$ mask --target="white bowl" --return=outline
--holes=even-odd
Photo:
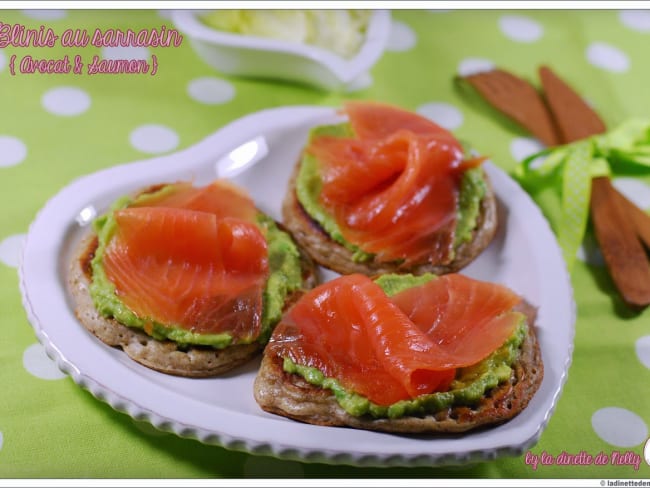
[[[228,33],[211,28],[202,22],[198,17],[206,11],[194,10],[174,10],[171,14],[175,26],[186,36],[197,53],[207,64],[224,73],[231,75],[291,80],[305,83],[329,90],[341,90],[366,73],[377,61],[383,53],[390,32],[391,22],[390,13],[386,10],[373,10],[368,26],[365,41],[356,55],[349,59],[345,59],[325,49],[309,45],[259,37]]]

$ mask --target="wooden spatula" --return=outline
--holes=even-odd
[[[592,178],[590,209],[596,237],[610,274],[625,303],[634,308],[641,308],[650,305],[650,262],[641,241],[650,229],[645,221],[650,219],[644,212],[637,208],[615,189],[608,177]],[[542,66],[539,71],[541,81],[548,105],[559,131],[561,142],[567,143],[605,132],[605,124],[595,111],[567,84],[562,80],[548,67]],[[630,206],[634,207],[636,212],[631,211]]]
[[[494,107],[526,129],[548,146],[556,146],[560,141],[551,117],[543,100],[536,89],[527,81],[501,69],[495,69],[490,71],[467,76],[463,78],[482,95],[484,99]]]
[[[558,128],[560,142],[567,143],[583,139],[596,134],[604,133],[606,129],[605,124],[595,111],[570,87],[562,80],[546,65],[539,68],[539,74],[545,97],[555,123]]]
[[[552,146],[575,141],[606,131],[605,124],[592,108],[567,84],[548,67],[542,66],[539,71],[546,100],[530,83],[503,70],[497,69],[464,77],[491,105],[522,126],[548,146]],[[642,242],[650,249],[650,217],[619,193],[611,184],[608,178],[595,178],[592,185],[591,215],[599,243],[612,278],[624,301],[633,308],[650,306],[650,264],[643,248]]]
[[[615,191],[616,196],[619,200],[619,204],[625,212],[626,218],[630,219],[639,239],[644,245],[649,253],[650,251],[650,216],[619,192]]]
[[[595,111],[572,89],[563,81],[548,67],[542,66],[539,71],[540,76],[549,107],[553,115],[562,142],[573,142],[595,134],[603,133],[607,130],[605,124]],[[631,226],[638,238],[650,252],[650,216],[629,200],[609,183],[607,192],[612,194],[617,200],[619,209],[627,219],[631,220]],[[602,188],[603,182],[595,183],[598,188]]]
[[[623,299],[630,307],[641,308],[650,304],[650,266],[647,255],[636,233],[635,224],[629,211],[623,205],[618,193],[612,185],[609,177],[597,177],[592,180],[592,192],[590,204],[592,221],[598,242],[611,276]]]

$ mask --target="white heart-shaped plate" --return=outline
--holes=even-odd
[[[485,252],[463,272],[473,277],[506,284],[539,309],[537,327],[545,371],[543,383],[525,411],[503,425],[460,436],[421,436],[395,435],[359,430],[308,425],[263,412],[253,399],[253,382],[259,362],[254,361],[222,377],[213,379],[190,379],[163,375],[132,362],[122,351],[105,346],[76,321],[65,281],[73,247],[87,228],[78,224],[80,214],[94,208],[101,213],[118,197],[154,183],[192,179],[199,185],[216,178],[216,162],[247,141],[264,139],[268,154],[232,179],[249,191],[260,208],[280,220],[280,206],[291,170],[298,159],[311,127],[338,119],[333,108],[294,106],[262,111],[237,120],[192,147],[170,155],[114,167],[77,179],[47,202],[30,227],[20,266],[20,282],[24,306],[37,336],[53,360],[82,387],[101,400],[139,420],[147,420],[159,429],[233,449],[305,461],[374,466],[386,466],[459,464],[492,459],[504,455],[518,455],[536,443],[551,416],[566,379],[573,348],[575,309],[571,285],[556,240],[537,207],[514,181],[490,162],[485,165],[497,195],[502,219],[497,236]]]

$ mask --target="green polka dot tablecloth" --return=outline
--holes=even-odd
[[[0,50],[0,190],[2,205],[0,227],[0,478],[42,477],[225,478],[267,477],[422,478],[452,477],[473,478],[648,478],[650,468],[642,456],[650,425],[650,314],[628,312],[617,298],[592,235],[588,231],[572,273],[577,309],[575,348],[567,382],[557,408],[539,442],[525,455],[460,467],[436,468],[359,468],[287,461],[228,450],[161,432],[98,401],[57,369],[36,339],[21,304],[17,271],[21,246],[31,221],[46,201],[75,178],[103,168],[189,147],[238,117],[266,108],[295,104],[338,106],[344,99],[372,99],[399,105],[425,115],[472,143],[506,171],[512,171],[518,161],[542,148],[536,140],[469,103],[451,82],[454,76],[497,65],[534,80],[538,65],[548,63],[582,93],[611,127],[633,116],[650,115],[648,51],[650,47],[650,11],[420,11],[392,11],[392,30],[385,53],[364,79],[347,93],[330,93],[287,83],[226,77],[201,62],[186,40],[177,48],[33,48],[7,47]],[[147,29],[173,25],[165,11],[0,10],[0,22],[33,28],[48,26],[58,33],[66,29]],[[155,76],[122,75],[10,74],[11,57],[58,58],[65,56],[142,59],[157,55],[158,71]],[[531,458],[584,452],[591,455],[620,453],[628,462],[583,465],[555,463],[532,465]],[[615,178],[615,186],[644,209],[650,209],[650,181],[643,177]]]

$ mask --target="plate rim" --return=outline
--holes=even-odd
[[[319,106],[297,106],[273,108],[256,112],[235,120],[188,148],[166,155],[113,166],[75,179],[50,198],[40,210],[30,225],[22,250],[19,268],[19,286],[24,309],[39,341],[60,369],[72,378],[75,383],[116,410],[127,414],[136,420],[146,420],[160,430],[174,433],[180,437],[196,439],[206,444],[217,445],[234,450],[267,455],[304,462],[318,462],[330,464],[343,464],[367,467],[435,466],[492,460],[498,457],[519,455],[538,441],[554,412],[566,382],[573,354],[575,333],[576,309],[570,278],[556,240],[552,255],[563,266],[564,285],[569,293],[568,299],[570,321],[564,362],[558,384],[554,385],[550,405],[534,433],[519,443],[495,446],[490,449],[468,449],[443,453],[422,452],[418,454],[351,452],[344,449],[309,448],[275,440],[262,440],[216,431],[166,416],[123,395],[82,371],[59,348],[51,339],[30,298],[25,263],[34,235],[47,211],[77,185],[82,185],[91,178],[100,178],[121,168],[133,168],[137,165],[159,165],[162,160],[183,161],[185,157],[198,157],[204,152],[213,153],[216,147],[227,142],[221,152],[232,146],[233,136],[244,130],[247,135],[253,127],[263,127],[278,120],[334,114],[334,108]],[[491,164],[487,167],[508,187],[521,192],[522,196],[545,228],[544,232],[552,233],[548,223],[532,200],[506,172]],[[202,155],[205,160],[217,155]],[[175,171],[170,164],[167,173]],[[436,438],[426,442],[436,442]]]

